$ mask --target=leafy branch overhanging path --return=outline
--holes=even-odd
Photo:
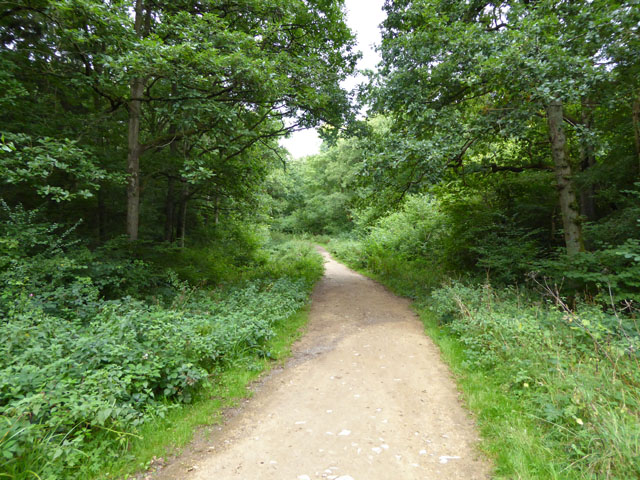
[[[203,452],[179,458],[153,478],[190,480],[225,479],[303,480],[320,479],[348,480],[431,479],[484,479],[489,477],[490,464],[480,456],[474,446],[478,439],[469,415],[460,404],[455,385],[435,346],[424,334],[420,323],[406,301],[392,294],[381,286],[337,263],[322,249],[326,264],[325,275],[314,291],[308,332],[294,347],[294,354],[283,370],[271,376],[242,411],[209,440]]]

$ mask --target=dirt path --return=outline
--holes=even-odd
[[[484,479],[489,477],[490,466],[474,450],[473,445],[477,440],[472,421],[460,405],[455,385],[434,344],[424,335],[422,325],[409,308],[408,302],[391,294],[381,286],[334,261],[322,250],[326,263],[326,274],[314,291],[308,332],[294,347],[294,355],[284,369],[271,375],[241,411],[207,442],[207,446],[178,459],[153,478],[183,480],[265,479],[290,480],[332,479],[337,480]]]

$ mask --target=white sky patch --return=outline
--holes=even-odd
[[[356,35],[358,47],[363,55],[358,64],[358,70],[374,70],[380,61],[380,57],[374,46],[382,42],[379,27],[386,15],[382,9],[385,0],[346,0],[347,24]],[[322,142],[314,128],[293,133],[290,138],[281,140],[280,144],[289,151],[293,158],[299,158],[318,153]],[[342,83],[343,89],[352,90],[365,81],[365,77],[359,74],[354,77],[348,79]]]
[[[308,129],[295,132],[288,138],[280,140],[280,145],[287,149],[294,159],[316,154],[318,153],[322,142],[316,130],[314,129]]]

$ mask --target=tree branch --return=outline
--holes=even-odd
[[[554,171],[553,167],[549,165],[540,164],[536,164],[521,166],[515,166],[499,165],[492,163],[485,166],[490,168],[491,173],[494,173],[504,171],[519,173],[529,170],[537,170]]]

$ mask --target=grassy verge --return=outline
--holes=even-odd
[[[262,358],[247,355],[238,359],[233,366],[219,375],[214,382],[199,393],[192,404],[179,406],[173,409],[163,418],[159,418],[148,423],[141,429],[138,436],[130,444],[129,454],[119,462],[111,464],[100,478],[122,478],[148,468],[156,458],[177,454],[194,439],[194,434],[199,427],[216,425],[222,422],[225,409],[235,406],[242,400],[252,395],[251,384],[261,375],[284,362],[291,352],[291,346],[302,334],[308,319],[308,306],[275,326],[275,336],[268,341],[266,346],[271,358]]]
[[[543,444],[544,433],[530,415],[525,405],[504,390],[503,384],[488,372],[475,370],[466,365],[465,345],[452,335],[448,329],[440,325],[435,315],[429,308],[415,308],[425,326],[426,332],[439,347],[443,359],[449,366],[453,372],[467,408],[474,413],[479,430],[484,441],[479,447],[495,462],[495,478],[542,479],[571,478],[555,472],[557,463],[551,450]]]

